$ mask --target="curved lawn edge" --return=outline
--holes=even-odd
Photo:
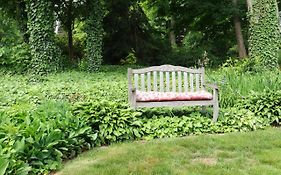
[[[265,130],[243,133],[232,133],[220,135],[210,135],[192,136],[180,138],[160,139],[144,142],[121,143],[106,147],[95,148],[92,150],[82,154],[75,159],[67,162],[62,170],[56,173],[56,175],[72,175],[117,174],[187,174],[249,174],[278,174],[281,170],[281,154],[280,150],[281,144],[281,129],[277,128],[269,128]]]

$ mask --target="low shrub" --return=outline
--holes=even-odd
[[[141,129],[143,131],[145,140],[146,139],[160,138],[169,137],[184,136],[192,134],[195,134],[208,133],[212,132],[210,126],[212,123],[210,118],[203,117],[201,113],[197,112],[193,112],[188,116],[185,115],[181,116],[172,116],[154,115],[153,117],[148,119],[146,118],[143,119],[143,125]]]
[[[262,129],[271,124],[268,121],[261,118],[257,116],[252,112],[246,109],[236,108],[238,107],[231,107],[233,108],[222,109],[221,114],[222,112],[222,115],[217,123],[214,124],[213,129],[216,133],[220,133],[239,132],[254,131],[258,129]]]
[[[26,73],[30,64],[31,58],[30,52],[29,51],[29,47],[27,44],[23,43],[7,47],[5,46],[0,48],[0,66],[5,67],[5,69],[14,73],[20,73],[18,74]]]
[[[33,111],[17,111],[0,112],[0,148],[1,162],[4,165],[0,167],[0,171],[3,174],[44,174],[57,169],[61,166],[62,160],[72,158],[83,151],[92,147],[97,137],[97,133],[90,128],[88,118],[85,116],[78,117],[80,116],[73,117],[73,116],[69,107],[66,103],[52,102],[48,102],[43,104]]]
[[[167,108],[162,108],[146,109],[137,111],[133,111],[125,104],[114,102],[103,101],[99,102],[76,103],[73,109],[74,116],[87,116],[91,122],[91,126],[98,134],[98,138],[96,141],[96,145],[101,145],[128,140],[140,139],[141,138],[148,139],[170,137],[209,133],[222,133],[244,131],[251,131],[264,128],[264,127],[269,125],[269,121],[261,118],[254,113],[246,109],[242,109],[235,107],[226,109],[222,109],[221,115],[217,123],[213,123],[210,115],[207,116],[200,112],[191,110],[191,108],[185,108],[182,113],[178,110],[171,110]]]
[[[33,110],[21,110],[13,108],[0,113],[0,160],[2,164],[0,171],[6,174],[45,174],[57,169],[61,166],[62,161],[71,158],[84,151],[89,149],[94,146],[106,145],[117,142],[140,139],[148,139],[170,137],[182,136],[207,133],[222,133],[244,131],[251,131],[264,128],[270,124],[276,118],[262,118],[256,113],[244,108],[233,108],[223,109],[217,123],[212,123],[211,118],[197,111],[195,112],[188,108],[183,111],[190,111],[186,113],[160,108],[156,108],[149,112],[146,110],[134,111],[128,107],[126,103],[120,102],[112,102],[104,100],[93,102],[77,102],[71,107],[68,103],[51,101],[43,103]]]
[[[137,118],[142,114],[140,112],[136,112],[128,108],[126,104],[111,102],[103,100],[103,101],[98,102],[76,103],[73,109],[74,116],[87,117],[90,123],[92,130],[98,133],[98,138],[95,144],[98,145],[103,145],[126,140],[133,140],[141,137],[142,133],[140,129],[142,125],[141,121]]]
[[[263,92],[253,92],[238,103],[237,105],[239,108],[246,109],[254,113],[254,115],[259,117],[265,119],[269,120],[270,123],[276,122],[279,123],[281,118],[281,92],[280,90],[278,91],[266,90]]]
[[[24,42],[24,40],[23,36],[19,30],[20,26],[16,20],[9,17],[10,16],[6,13],[5,13],[3,9],[1,9],[0,14],[0,68],[12,73],[24,73],[26,72],[30,62],[31,58],[29,50],[29,45]]]
[[[252,91],[257,92],[262,92],[266,89],[276,91],[281,89],[281,85],[280,87],[281,82],[280,75],[281,77],[281,72],[277,70],[275,71],[253,72],[245,72],[238,70],[237,71],[237,67],[228,67],[224,67],[219,70],[214,72],[210,72],[206,74],[207,78],[207,81],[213,82],[219,84],[219,93],[220,107],[225,108],[234,107],[238,102],[240,100],[249,95]]]
[[[198,112],[194,112],[189,115],[177,116],[155,116],[149,119],[143,119],[143,125],[142,130],[144,134],[144,138],[149,139],[155,138],[172,137],[179,136],[194,135],[210,133],[223,133],[245,131],[253,131],[258,129],[262,129],[267,126],[269,126],[269,122],[258,117],[254,115],[254,113],[245,109],[231,108],[223,109],[219,118],[218,122],[213,123],[211,119],[205,116]]]

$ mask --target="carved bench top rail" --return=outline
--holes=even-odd
[[[132,73],[135,74],[142,74],[155,71],[166,72],[178,72],[176,71],[187,72],[197,74],[204,74],[204,68],[194,69],[184,67],[180,66],[167,65],[164,65],[160,66],[155,66],[146,68],[138,69],[132,69]]]

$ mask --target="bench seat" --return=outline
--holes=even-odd
[[[148,92],[144,91],[136,91],[136,101],[139,102],[152,102],[171,101],[187,101],[206,100],[212,100],[213,98],[212,94],[206,91],[202,90],[203,91],[191,92],[185,92],[181,93],[177,92],[156,92],[152,91]]]

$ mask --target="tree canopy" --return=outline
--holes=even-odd
[[[276,67],[278,59],[278,47],[280,47],[280,29],[278,33],[278,9],[281,5],[280,0],[268,0],[262,1],[262,7],[258,6],[259,1],[251,0],[196,0],[110,0],[106,1],[74,0],[50,0],[46,1],[14,0],[8,1],[0,0],[2,24],[0,28],[2,51],[0,65],[7,67],[14,67],[21,64],[21,59],[26,60],[25,68],[20,70],[36,70],[40,72],[50,72],[64,68],[75,67],[86,70],[97,70],[100,64],[138,64],[153,65],[165,63],[188,66],[210,66],[218,66],[230,57],[246,58],[250,52],[250,57],[262,57],[266,66],[273,60],[272,66]],[[269,48],[252,44],[265,37],[264,43],[274,39],[274,46],[266,44]],[[60,33],[54,33],[55,21],[62,23]],[[17,54],[19,50],[25,50],[25,55],[31,54],[31,60]],[[263,29],[264,35],[259,35],[259,25],[267,26]],[[267,21],[264,10],[269,14],[270,22]],[[255,19],[261,17],[260,24],[255,23]],[[264,4],[268,4],[270,11],[266,11]],[[267,50],[271,50],[269,56]],[[18,50],[13,52],[7,50]],[[18,43],[16,48],[14,43]],[[16,61],[12,61],[17,57]]]

